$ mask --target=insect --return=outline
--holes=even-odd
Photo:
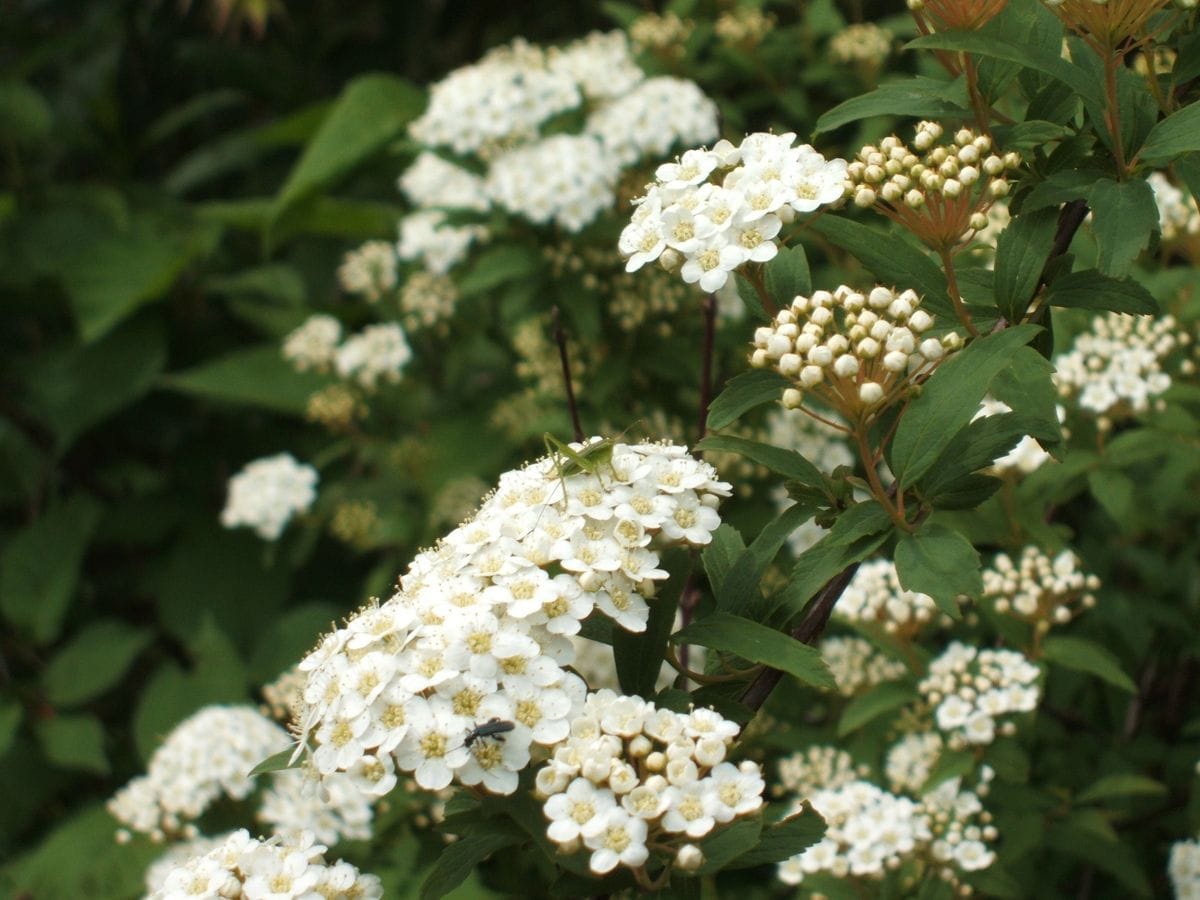
[[[505,740],[504,735],[515,728],[515,723],[501,719],[497,717],[493,717],[486,722],[477,726],[465,736],[462,747],[469,749],[479,739],[492,738],[500,742]]]
[[[581,472],[592,474],[598,472],[602,466],[611,463],[616,438],[605,438],[586,444],[578,451],[546,432],[543,437],[548,456],[553,460],[563,491],[563,499],[566,500],[566,477]]]

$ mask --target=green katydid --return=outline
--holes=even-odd
[[[582,473],[594,474],[598,476],[603,467],[611,467],[613,452],[616,443],[628,432],[627,428],[614,437],[608,437],[590,441],[577,450],[547,432],[543,436],[548,457],[552,460],[562,488],[562,499],[565,504],[567,494],[566,485],[567,476]]]

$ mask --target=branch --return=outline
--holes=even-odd
[[[552,309],[553,331],[554,339],[558,346],[566,395],[574,433],[575,442],[583,442],[584,436],[572,383],[566,338],[565,332],[562,325],[559,307],[555,305]]]

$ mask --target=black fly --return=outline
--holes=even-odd
[[[504,735],[515,728],[515,723],[501,719],[497,717],[493,717],[483,724],[477,726],[465,736],[462,747],[469,749],[475,741],[486,738],[492,738],[501,742],[505,740]]]

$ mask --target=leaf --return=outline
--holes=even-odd
[[[101,507],[89,496],[78,494],[66,501],[50,507],[42,516],[10,538],[0,557],[0,608],[12,624],[27,631],[37,644],[47,644],[57,637],[78,583],[82,561],[93,532],[100,519]]]
[[[710,435],[696,444],[695,449],[736,453],[788,479],[823,490],[826,485],[824,476],[814,465],[797,452],[734,436]]]
[[[935,119],[948,118],[960,118],[968,112],[962,85],[956,82],[950,82],[918,76],[907,80],[882,85],[869,93],[854,97],[839,104],[819,117],[814,130],[814,135],[832,130],[850,122],[875,116],[893,116],[927,117]]]
[[[54,123],[53,110],[42,94],[22,81],[5,78],[0,81],[0,136],[8,143],[17,147],[34,148],[49,137]]]
[[[1077,857],[1114,877],[1130,894],[1140,897],[1152,897],[1154,892],[1131,849],[1092,824],[1108,824],[1102,820],[1086,819],[1081,814],[1097,812],[1093,810],[1083,810],[1074,813],[1062,822],[1052,824],[1046,831],[1043,841],[1048,848]]]
[[[989,385],[989,391],[994,398],[1008,405],[1014,413],[1025,418],[1028,423],[1026,432],[1044,443],[1054,444],[1061,440],[1061,429],[1057,412],[1057,392],[1053,383],[1054,365],[1030,346],[1017,349],[1010,366],[997,374]]]
[[[181,372],[171,373],[162,378],[163,385],[170,389],[217,401],[239,405],[261,406],[274,411],[299,416],[304,415],[309,396],[331,382],[326,377],[312,372],[299,373],[284,359],[277,342],[236,351]]]
[[[920,37],[906,44],[906,49],[934,49],[962,51],[982,56],[1014,62],[1043,73],[1069,86],[1080,96],[1097,104],[1104,104],[1102,86],[1089,77],[1085,72],[1063,59],[1059,53],[1031,43],[1022,43],[977,32],[948,32]]]
[[[940,267],[920,250],[899,237],[886,234],[846,218],[826,215],[808,224],[811,228],[838,246],[850,252],[869,270],[883,282],[914,289],[924,297],[926,309],[936,315],[953,315],[953,309],[948,296],[945,277]]]
[[[247,777],[252,778],[273,772],[302,767],[305,763],[304,753],[297,756],[295,747],[289,747],[273,754],[260,762],[248,773]]]
[[[1137,797],[1159,797],[1167,794],[1167,788],[1162,783],[1148,777],[1135,773],[1120,773],[1103,776],[1075,797],[1075,802],[1079,804],[1088,804],[1116,798]]]
[[[377,151],[399,134],[408,121],[418,113],[422,101],[420,91],[404,80],[388,74],[373,73],[357,77],[346,86],[286,180],[274,203],[273,218],[277,220],[284,210],[301,200],[332,184],[360,162]]]
[[[668,598],[660,597],[649,601],[649,616],[646,629],[638,634],[619,627],[613,630],[613,657],[620,686],[623,693],[645,697],[653,696],[657,679],[664,663],[664,652],[675,621],[676,603]]]
[[[742,617],[723,612],[717,612],[696,621],[672,637],[673,642],[680,644],[694,644],[734,654],[752,662],[761,663],[792,675],[804,683],[820,688],[834,689],[836,685],[826,663],[816,649],[793,639],[788,635]]]
[[[933,598],[940,609],[956,620],[961,617],[956,598],[963,595],[978,598],[983,591],[979,554],[962,534],[936,522],[927,522],[917,533],[903,535],[897,542],[894,558],[898,577],[902,587],[908,590],[927,594]]]
[[[765,265],[765,282],[766,290],[779,308],[789,307],[796,296],[809,296],[812,292],[812,283],[808,260],[803,247],[798,245],[781,248],[776,256]]]
[[[1117,657],[1106,648],[1088,639],[1063,636],[1050,636],[1045,639],[1042,646],[1043,655],[1046,660],[1069,669],[1093,675],[1131,694],[1136,693],[1137,689],[1133,681],[1123,670]]]
[[[907,489],[928,470],[959,431],[975,415],[992,379],[1010,363],[1019,349],[1031,340],[1039,330],[1036,326],[1020,325],[975,340],[943,362],[925,384],[921,393],[909,406],[901,418],[892,446],[891,464],[901,489]]]
[[[886,682],[877,685],[851,700],[843,711],[837,726],[838,737],[843,738],[881,716],[914,702],[919,699],[915,690],[908,684],[897,682]]]
[[[1058,211],[1047,208],[1017,216],[1000,234],[997,244],[995,267],[995,303],[1002,316],[1010,322],[1020,322],[1039,283],[1041,273],[1049,257],[1057,227]]]
[[[1156,123],[1147,137],[1140,150],[1139,157],[1142,162],[1152,167],[1159,167],[1169,165],[1174,158],[1182,154],[1200,150],[1200,102],[1192,102]]]
[[[75,705],[104,693],[118,683],[136,657],[151,642],[153,635],[149,630],[135,627],[114,618],[91,623],[68,644],[56,653],[42,676],[42,684],[47,700],[58,706]]]
[[[459,295],[464,298],[486,293],[501,285],[511,281],[528,278],[541,269],[541,257],[533,249],[517,245],[508,244],[487,249],[478,256],[469,270],[461,278],[458,285]]]
[[[1153,295],[1138,282],[1128,278],[1118,279],[1107,276],[1093,268],[1063,275],[1052,282],[1046,291],[1045,302],[1049,305],[1070,308],[1105,310],[1122,313],[1152,315],[1159,313],[1159,306]]]
[[[963,777],[974,771],[976,763],[975,754],[967,750],[952,750],[944,747],[920,791],[922,795],[931,792],[944,782],[954,778]]]
[[[725,578],[740,553],[745,550],[745,544],[739,532],[730,525],[723,523],[713,532],[712,539],[701,553],[701,560],[713,591],[719,592]]]
[[[741,374],[728,381],[723,391],[710,403],[706,425],[713,430],[718,430],[731,424],[749,410],[766,403],[779,400],[784,389],[790,386],[789,382],[775,371],[768,369],[756,369]]]
[[[943,495],[954,492],[964,486],[963,482],[973,473],[992,465],[995,460],[1009,452],[1026,435],[1038,429],[1039,421],[1012,413],[1003,413],[975,420],[960,431],[942,453],[919,483],[921,494],[934,505]]]
[[[3,758],[11,746],[23,716],[22,706],[14,700],[0,700],[0,758]]]
[[[763,529],[749,547],[739,552],[722,581],[720,587],[714,590],[717,610],[757,618],[762,597],[759,586],[765,572],[790,534],[813,515],[812,507],[799,503],[789,507]]]
[[[772,317],[768,314],[763,306],[762,301],[753,283],[739,271],[736,275],[736,286],[739,297],[753,318],[760,321],[769,322]]]
[[[88,771],[103,775],[109,773],[109,764],[104,752],[104,733],[99,719],[91,715],[60,715],[36,724],[35,728],[40,744],[48,759],[57,766]]]
[[[1146,181],[1138,179],[1122,182],[1103,179],[1096,182],[1089,191],[1088,200],[1093,213],[1092,228],[1098,247],[1097,267],[1101,273],[1118,278],[1125,276],[1140,253],[1148,246],[1151,236],[1159,226],[1158,212],[1152,189]]]
[[[811,806],[806,804],[803,810],[784,819],[776,824],[763,829],[758,842],[754,847],[735,859],[733,864],[726,866],[727,870],[747,868],[781,862],[801,853],[824,837],[827,827],[825,821]]]
[[[699,846],[704,855],[704,862],[695,874],[700,876],[712,874],[721,870],[750,850],[758,843],[763,825],[761,815],[738,819],[701,842]]]
[[[432,868],[421,885],[420,900],[435,900],[446,895],[465,881],[475,867],[497,851],[521,843],[524,839],[523,835],[505,823],[487,823],[488,830],[467,835],[452,843],[443,846]]]

